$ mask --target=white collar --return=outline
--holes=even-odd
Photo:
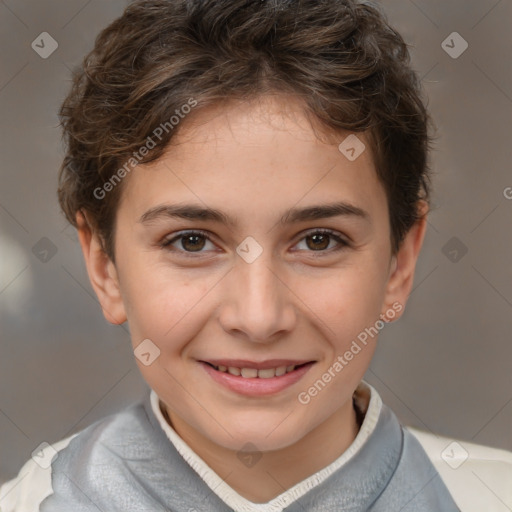
[[[178,452],[185,460],[198,474],[213,492],[231,508],[240,512],[280,512],[297,500],[310,490],[321,483],[351,459],[367,440],[374,430],[380,415],[382,405],[382,401],[376,390],[368,383],[361,381],[354,394],[356,406],[366,415],[355,439],[345,452],[327,466],[293,486],[267,503],[258,504],[250,501],[239,494],[231,487],[210,467],[201,459],[167,422],[164,417],[159,405],[159,398],[155,391],[151,389],[150,398],[152,409],[161,427]]]

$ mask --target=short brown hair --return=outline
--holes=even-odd
[[[123,14],[98,35],[93,49],[74,73],[72,87],[59,112],[66,144],[66,153],[59,174],[59,202],[68,220],[76,227],[76,212],[83,211],[101,236],[106,253],[114,260],[114,237],[116,210],[122,188],[121,182],[100,199],[93,191],[101,189],[148,139],[157,127],[167,122],[184,105],[194,98],[196,109],[231,99],[248,99],[271,93],[293,94],[303,99],[304,111],[332,131],[367,132],[376,169],[387,195],[393,252],[397,251],[404,236],[418,218],[418,199],[429,200],[429,125],[431,121],[423,102],[420,80],[411,66],[407,45],[375,3],[352,0],[136,0],[127,7]],[[140,162],[145,163],[158,159],[180,127],[182,123],[168,130]]]

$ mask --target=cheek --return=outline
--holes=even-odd
[[[127,314],[132,335],[132,340],[134,347],[142,340],[148,338],[155,341],[161,350],[163,356],[173,354],[182,349],[183,340],[189,340],[194,338],[196,330],[201,328],[201,323],[208,313],[205,308],[209,302],[204,300],[215,283],[214,275],[193,278],[178,270],[171,272],[166,268],[156,265],[152,269],[147,263],[138,267],[133,266],[132,276],[137,277],[126,280],[127,285],[124,291],[125,302],[128,306]]]
[[[322,277],[317,276],[307,281],[297,281],[298,287],[294,290],[304,303],[310,317],[312,311],[325,327],[327,337],[334,340],[343,347],[351,337],[356,336],[364,328],[374,324],[379,317],[384,297],[385,285],[381,268],[374,264],[372,265],[360,265],[340,268]]]

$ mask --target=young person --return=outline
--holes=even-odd
[[[60,111],[68,149],[60,174],[59,200],[68,219],[77,228],[90,280],[108,322],[129,324],[137,364],[150,389],[146,400],[46,448],[39,457],[49,462],[44,468],[31,460],[0,492],[1,511],[305,511],[457,511],[465,495],[435,468],[445,441],[403,427],[372,386],[362,380],[371,360],[381,328],[402,315],[412,286],[415,266],[425,234],[429,194],[428,163],[429,119],[405,43],[375,4],[350,0],[146,0],[136,1],[98,36],[94,50],[87,56]]]

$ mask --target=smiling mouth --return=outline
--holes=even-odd
[[[313,363],[315,361],[309,361],[301,364],[283,365],[267,368],[259,369],[251,367],[243,367],[220,365],[216,365],[206,361],[202,361],[217,371],[235,376],[239,376],[245,378],[253,378],[266,379],[283,376],[309,364]]]

